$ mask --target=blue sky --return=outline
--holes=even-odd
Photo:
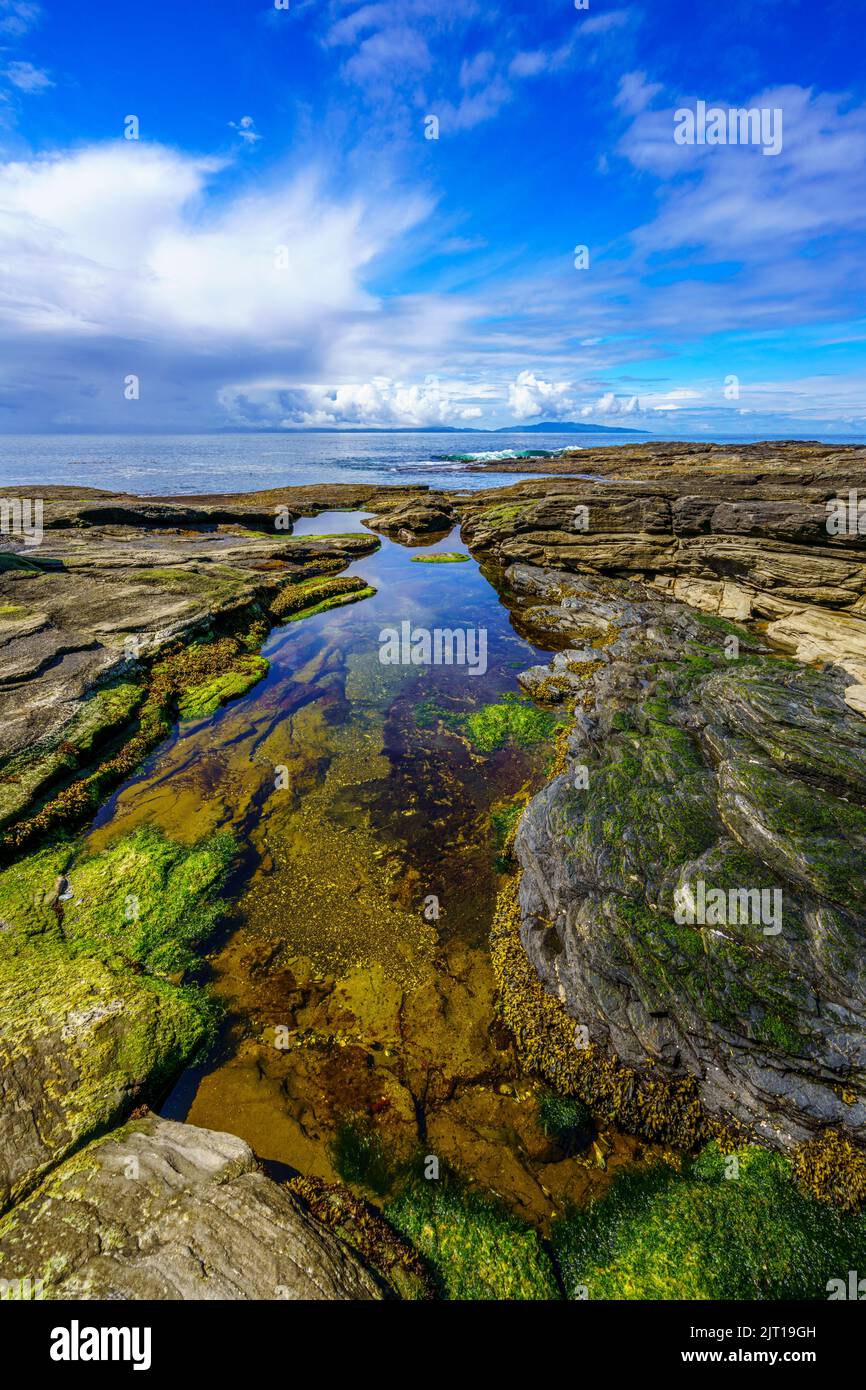
[[[0,0],[0,430],[130,431],[346,425],[510,425],[556,418],[635,426],[662,435],[866,433],[866,67],[862,55],[862,0],[692,0],[553,2],[489,4],[482,0],[291,0],[287,10],[265,0],[154,0],[134,6],[111,0]],[[677,144],[675,111],[707,106],[781,112],[782,148],[768,156],[758,144]],[[124,139],[126,117],[138,118],[139,140]],[[589,265],[576,269],[575,247],[587,247]]]

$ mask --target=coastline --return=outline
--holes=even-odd
[[[594,747],[590,761],[605,770],[623,762],[618,747],[645,743],[637,784],[679,749],[674,780],[694,781],[696,798],[704,797],[711,765],[693,743],[697,728],[710,725],[729,687],[739,701],[733,731],[740,740],[762,726],[764,745],[773,744],[764,776],[772,778],[774,758],[812,790],[821,787],[829,816],[858,797],[865,640],[860,616],[862,537],[830,538],[826,528],[826,500],[840,490],[866,483],[866,451],[795,445],[733,451],[688,449],[664,455],[623,446],[630,458],[609,463],[606,483],[558,477],[548,458],[539,463],[539,478],[471,494],[410,487],[395,489],[350,484],[238,494],[150,498],[46,488],[46,539],[34,554],[19,546],[3,571],[4,596],[23,614],[5,612],[3,638],[20,665],[7,698],[20,728],[16,764],[6,763],[6,825],[29,825],[28,835],[54,827],[32,820],[90,777],[93,796],[66,796],[75,813],[68,826],[85,823],[110,791],[116,747],[152,697],[154,672],[166,682],[166,662],[182,658],[159,706],[152,739],[134,747],[134,762],[156,745],[179,713],[206,715],[252,688],[263,673],[256,654],[273,624],[326,612],[327,604],[366,599],[371,586],[340,588],[346,566],[377,549],[376,531],[409,548],[445,539],[458,524],[470,551],[488,570],[508,602],[516,630],[546,630],[548,650],[566,654],[523,686],[545,706],[565,713],[571,733],[551,776],[524,814],[510,866],[522,870],[521,904],[508,950],[520,950],[534,973],[533,1009],[548,1010],[565,990],[565,1026],[589,1014],[597,1001],[579,997],[582,976],[552,973],[549,948],[534,945],[540,916],[555,917],[563,904],[573,929],[570,891],[564,879],[541,911],[534,861],[541,860],[566,874],[555,839],[544,845],[545,821],[571,764],[586,757],[581,740]],[[709,1065],[669,1053],[663,1038],[641,1038],[634,1080],[625,1072],[613,1088],[620,1100],[613,1105],[594,1084],[579,1098],[653,1140],[680,1145],[681,1154],[712,1137],[695,1084],[705,1090]],[[817,1105],[803,1128],[804,1096],[798,1096],[799,1120],[787,1133],[765,1131],[757,1137],[772,1147],[795,1148],[798,1180],[822,1197],[856,1208],[865,1194],[861,1076],[840,1063],[836,1085],[850,1096],[830,1110]],[[144,1029],[153,1046],[119,1088],[110,1066],[65,1134],[22,1178],[7,1173],[9,1194],[38,1203],[38,1182],[125,1114],[156,1079],[158,1092],[169,1072],[190,1059],[207,1034],[205,1023],[178,1022],[163,1038],[148,1020]],[[862,830],[855,816],[846,832],[844,864],[823,869],[802,837],[817,833],[805,818],[795,846],[799,859],[783,861],[802,895],[805,887],[818,892],[817,909],[804,900],[802,922],[812,921],[815,911],[854,914],[849,926],[860,932],[859,908],[838,898],[837,876],[857,877],[856,850]],[[275,515],[297,518],[344,506],[367,512],[369,536],[315,539],[273,531]],[[764,1049],[762,1066],[787,1054],[798,1004],[784,984],[772,983],[775,1005],[784,1000],[783,1017],[750,1042]],[[656,921],[633,916],[628,931],[653,944],[653,970],[672,971],[687,998],[695,961],[669,954],[678,942],[668,938],[660,956]],[[844,933],[839,928],[837,961],[821,977],[820,990],[836,990],[832,1008],[856,1009],[857,988],[844,961]],[[627,609],[648,604],[640,628],[674,622],[675,638],[646,653],[621,635],[629,628]],[[767,1001],[760,991],[722,1020],[697,1011],[687,1030],[720,1028],[727,1039],[740,1028],[737,1013],[754,1023]],[[207,846],[197,880],[206,900],[219,893],[228,861]],[[687,1131],[670,1121],[660,1077],[667,1070],[686,1095]],[[81,1060],[105,1041],[105,1016],[81,1020],[74,1042]],[[117,991],[117,944],[110,932],[103,947],[85,958],[114,977],[100,988]],[[38,887],[32,900],[40,905],[38,935],[50,934],[61,894]],[[641,1068],[648,1076],[655,1120],[630,1123]],[[664,699],[642,673],[648,662],[652,680],[666,684],[659,668],[672,661],[690,677],[684,688],[670,683]],[[521,999],[507,999],[514,968],[500,982],[506,1019],[515,1031],[539,1026],[521,1021]],[[749,666],[744,683],[725,665],[724,640],[735,635]],[[755,1133],[730,1131],[730,1113],[715,1135],[733,1152]],[[33,749],[33,731],[48,709],[55,713],[47,747]],[[81,724],[82,711],[109,688],[113,697],[99,719]],[[824,739],[843,728],[846,757],[829,764]],[[656,899],[669,889],[642,860],[639,873]],[[634,956],[624,966],[639,997],[649,982]],[[793,745],[780,736],[787,727],[807,731],[815,747],[807,758],[800,735]],[[124,647],[128,638],[145,629],[152,638],[137,656]],[[548,1072],[548,1082],[568,1077],[567,1094],[582,1088],[570,1065],[566,1072]],[[61,575],[68,592],[56,607],[46,591]],[[750,815],[766,824],[772,804],[753,799]],[[36,948],[30,907],[20,920],[31,951]],[[73,622],[86,614],[93,628],[69,641]],[[140,958],[146,973],[166,974],[158,956]],[[591,519],[586,530],[574,530],[575,509],[585,506]],[[809,669],[813,692],[806,703],[794,699]],[[148,948],[158,951],[177,930],[178,918],[165,921],[165,937]],[[164,980],[156,991],[164,1015],[170,988],[187,989]],[[625,668],[641,670],[634,692],[621,682]],[[191,947],[206,940],[213,920],[189,935]],[[742,984],[751,967],[737,959],[732,978]],[[728,834],[746,836],[725,811],[722,818]],[[188,658],[195,646],[209,648],[211,662]],[[755,957],[764,969],[772,954],[769,939]],[[15,900],[7,895],[5,916],[15,931]],[[838,1046],[826,1039],[819,1072]],[[618,838],[636,831],[640,819],[619,826]],[[769,688],[783,692],[784,705],[768,703]],[[758,681],[758,726],[749,700]],[[98,584],[108,585],[101,605],[92,601]],[[700,711],[705,686],[713,691],[713,701]],[[628,1052],[622,1033],[611,1057]],[[22,694],[33,683],[31,717]],[[689,857],[681,845],[674,856],[680,867]],[[708,852],[708,844],[688,847],[691,856]],[[133,770],[128,762],[114,768],[118,778]],[[533,1060],[528,1033],[523,1044],[524,1059]],[[605,1006],[614,1019],[620,1010],[608,996]],[[509,878],[502,890],[508,903],[515,883]],[[95,918],[87,926],[91,938],[102,929]],[[577,815],[568,799],[557,814]],[[647,816],[643,800],[629,814]],[[635,690],[642,713],[634,723]],[[709,1109],[725,1114],[716,1096]],[[46,589],[33,604],[31,589]],[[622,936],[606,940],[610,953]],[[157,849],[139,846],[145,859]],[[421,571],[453,568],[421,565]],[[748,791],[740,784],[733,801]]]

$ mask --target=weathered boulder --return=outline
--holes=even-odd
[[[760,639],[732,625],[650,597],[637,586],[516,566],[508,575],[536,624],[558,596],[561,615],[607,616],[611,631],[603,650],[587,647],[588,696],[578,703],[566,770],[531,801],[521,821],[515,848],[521,867],[522,942],[538,976],[592,1040],[636,1070],[667,1078],[694,1077],[707,1113],[736,1119],[765,1141],[786,1147],[829,1125],[866,1142],[866,757],[866,725],[845,706],[846,678],[840,672],[811,670],[768,653]]]
[[[440,494],[432,494],[428,497],[422,496],[406,501],[395,500],[386,509],[367,519],[365,524],[372,529],[386,532],[395,540],[411,543],[421,537],[426,539],[447,534],[455,526],[456,517],[452,509]]]
[[[227,837],[213,837],[191,847],[176,844],[153,829],[143,829],[89,855],[73,842],[60,841],[0,872],[0,1210],[32,1188],[41,1175],[94,1134],[122,1118],[139,1100],[166,1085],[208,1036],[212,1012],[202,991],[176,983],[198,944],[207,937],[220,913],[219,891],[229,867],[233,847]]]
[[[93,1144],[55,1170],[40,1189],[0,1222],[0,1279],[13,1288],[29,1279],[31,1288],[41,1280],[43,1296],[50,1299],[375,1300],[383,1297],[379,1284],[348,1247],[311,1216],[307,1209],[286,1189],[262,1175],[250,1146],[234,1136],[167,1121],[150,1115]]]

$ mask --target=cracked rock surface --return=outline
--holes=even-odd
[[[845,705],[846,677],[836,669],[814,670],[772,654],[758,636],[657,598],[642,586],[586,574],[574,576],[517,564],[506,575],[520,602],[520,620],[567,646],[568,667],[586,673],[569,741],[567,768],[528,804],[515,843],[521,867],[522,941],[543,983],[596,1041],[629,1065],[673,1077],[693,1075],[709,1113],[734,1117],[767,1142],[786,1147],[828,1125],[866,1139],[866,894],[862,871],[866,842],[866,724]],[[681,920],[699,882],[724,894],[724,919]],[[586,644],[584,665],[574,660],[574,633],[607,622],[607,637]],[[556,683],[556,658],[547,673]]]

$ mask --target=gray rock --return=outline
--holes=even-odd
[[[665,603],[609,580],[559,577],[524,566],[509,570],[509,580],[526,599],[580,587],[583,609],[610,616],[609,659],[589,676],[594,700],[579,712],[569,743],[569,767],[528,804],[518,831],[523,944],[540,978],[596,1043],[641,1072],[696,1079],[707,1112],[736,1118],[765,1141],[787,1147],[830,1125],[866,1142],[866,769],[866,725],[846,708],[844,675],[807,669],[768,654],[760,639],[743,633],[738,659],[725,658],[726,631],[677,604]],[[681,920],[700,883],[725,894],[722,919]],[[575,773],[575,764],[588,771],[585,788]],[[556,661],[542,672],[555,679]]]
[[[237,1137],[148,1116],[97,1142],[61,1166],[36,1193],[0,1222],[0,1281],[44,1280],[44,1296],[49,1299],[374,1300],[383,1297],[377,1282],[348,1247],[311,1216],[294,1196],[259,1172],[251,1148]]]

